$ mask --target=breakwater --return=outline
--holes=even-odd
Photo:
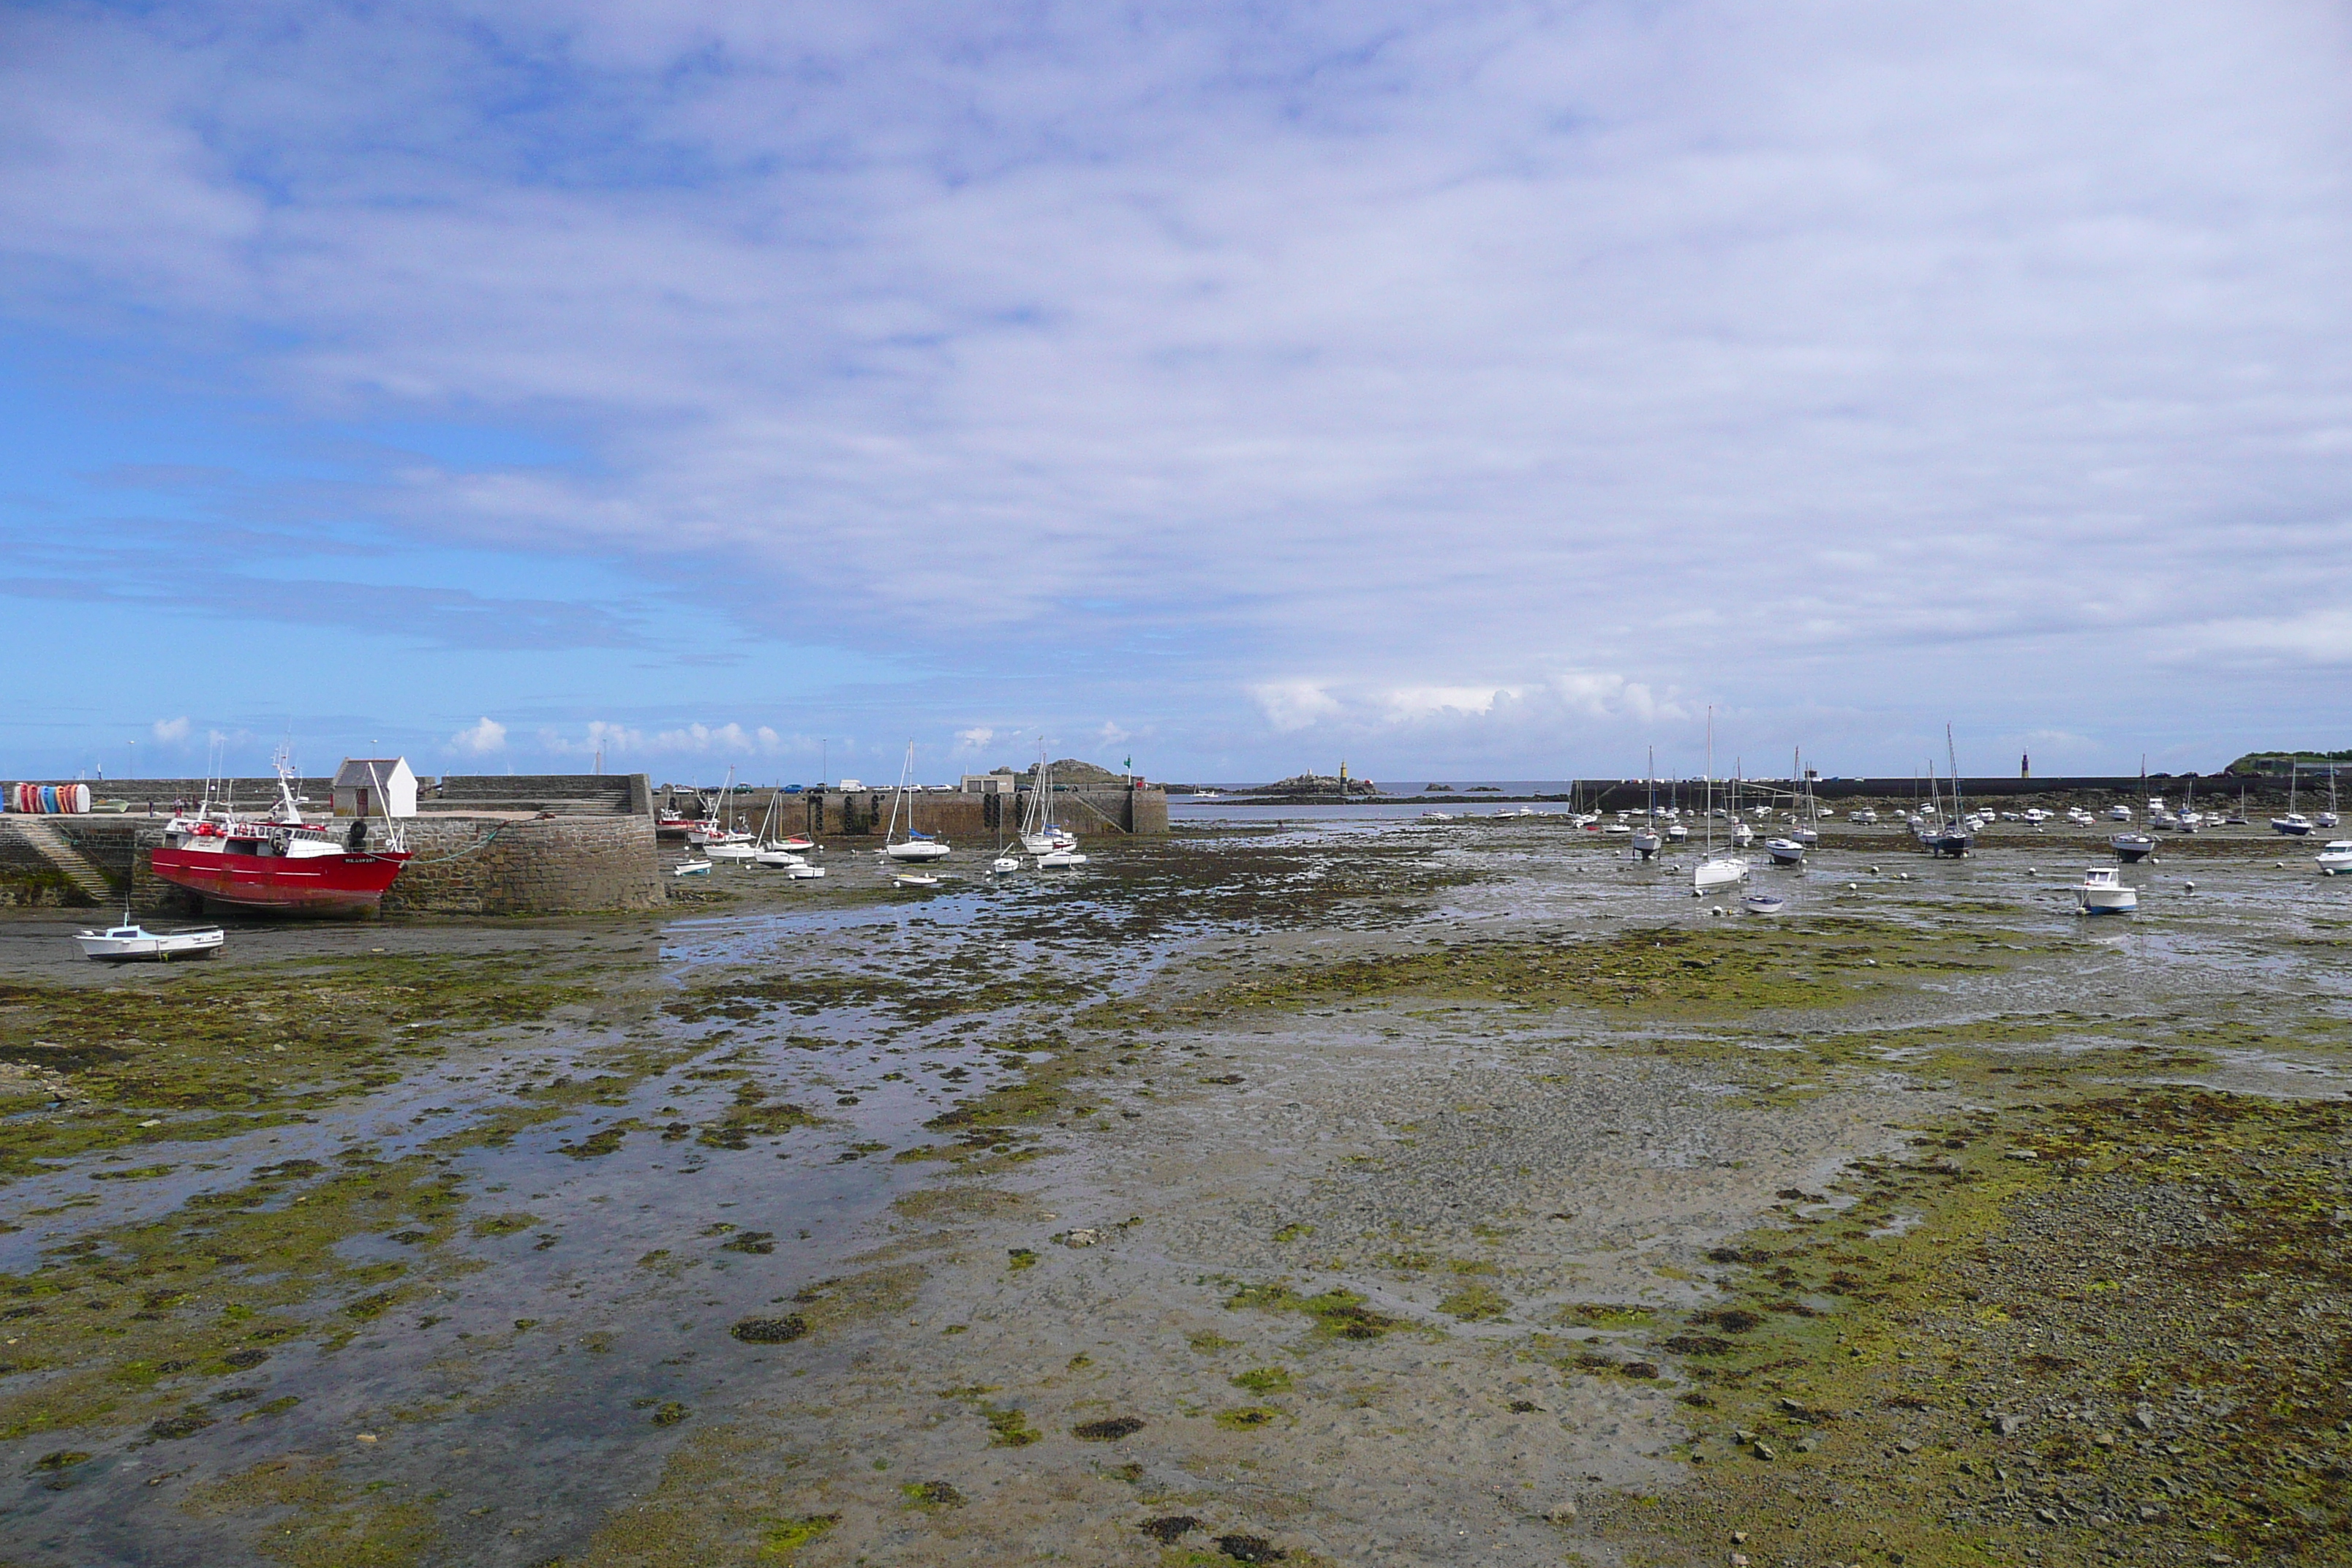
[[[780,834],[802,833],[819,840],[884,836],[890,819],[892,793],[889,789],[786,791],[738,788],[730,800],[728,817],[747,830],[758,829],[774,801]],[[908,791],[900,806],[900,827],[953,840],[960,837],[977,845],[1013,836],[1023,817],[1032,792],[985,795],[939,790]],[[1168,793],[1156,785],[1055,788],[1050,818],[1080,837],[1165,835],[1169,827]],[[706,802],[715,805],[716,792],[672,785],[656,793],[665,809],[691,816]]]

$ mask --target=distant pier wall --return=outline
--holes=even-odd
[[[737,789],[730,797],[729,815],[746,830],[756,830],[767,816],[771,798],[776,800],[780,834],[801,833],[820,840],[884,836],[891,813],[891,790],[780,792],[772,789]],[[1017,829],[1032,793],[984,795],[944,791],[917,791],[907,794],[900,808],[900,831],[909,828],[954,842],[960,838],[976,846],[1011,837]],[[1168,798],[1165,789],[1148,785],[1055,789],[1051,817],[1078,837],[1165,835],[1169,828]],[[715,801],[715,792],[667,785],[657,797],[666,809],[690,813],[700,800]]]

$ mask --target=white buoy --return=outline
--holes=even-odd
[[[2185,890],[2193,893],[2196,889],[2196,884],[2191,880],[2185,883]]]
[[[1850,891],[1858,890],[1858,885],[1854,883],[1849,882],[1846,886],[1846,889]]]
[[[1879,868],[1876,865],[1873,865],[1867,868],[1869,873],[1874,875],[1879,874]]]

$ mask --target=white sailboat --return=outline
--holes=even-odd
[[[2308,835],[2313,826],[2310,820],[2295,809],[2297,788],[2297,760],[2290,759],[2290,795],[2289,810],[2285,816],[2270,818],[2270,826],[2280,835],[2300,837]]]
[[[1038,857],[1076,851],[1078,842],[1075,835],[1053,822],[1053,788],[1051,766],[1046,759],[1045,740],[1041,735],[1034,784],[1024,805],[1020,838],[1025,851]]]
[[[1647,861],[1654,859],[1662,847],[1663,840],[1656,827],[1658,814],[1655,799],[1654,778],[1654,746],[1650,748],[1646,782],[1647,803],[1643,826],[1633,832],[1631,844],[1639,858]]]
[[[916,831],[912,826],[913,808],[908,798],[912,784],[914,744],[910,739],[899,783],[893,792],[891,816],[886,829],[886,842],[882,853],[891,860],[900,862],[931,862],[946,859],[952,851],[946,842]],[[898,839],[899,813],[903,805],[908,817],[908,838]],[[901,881],[901,885],[927,885]]]
[[[1709,891],[1739,884],[1748,874],[1748,861],[1736,855],[1717,856],[1713,843],[1715,813],[1712,804],[1712,709],[1710,705],[1707,715],[1707,764],[1705,815],[1706,843],[1705,857],[1694,871],[1693,896],[1703,896]]]

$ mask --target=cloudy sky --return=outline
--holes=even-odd
[[[0,623],[10,629],[0,769],[20,775],[195,766],[216,732],[248,769],[289,736],[308,765],[380,745],[432,772],[606,764],[665,776],[889,774],[910,737],[930,778],[1053,747],[1167,777],[1250,779],[1348,761],[1372,777],[1585,775],[1696,766],[1709,705],[1720,753],[1759,772],[1800,744],[1829,772],[1911,772],[1954,723],[1969,772],[2210,768],[2255,745],[2352,746],[2352,21],[2319,0],[2020,3],[991,4],[558,0],[18,4],[0,13]]]

